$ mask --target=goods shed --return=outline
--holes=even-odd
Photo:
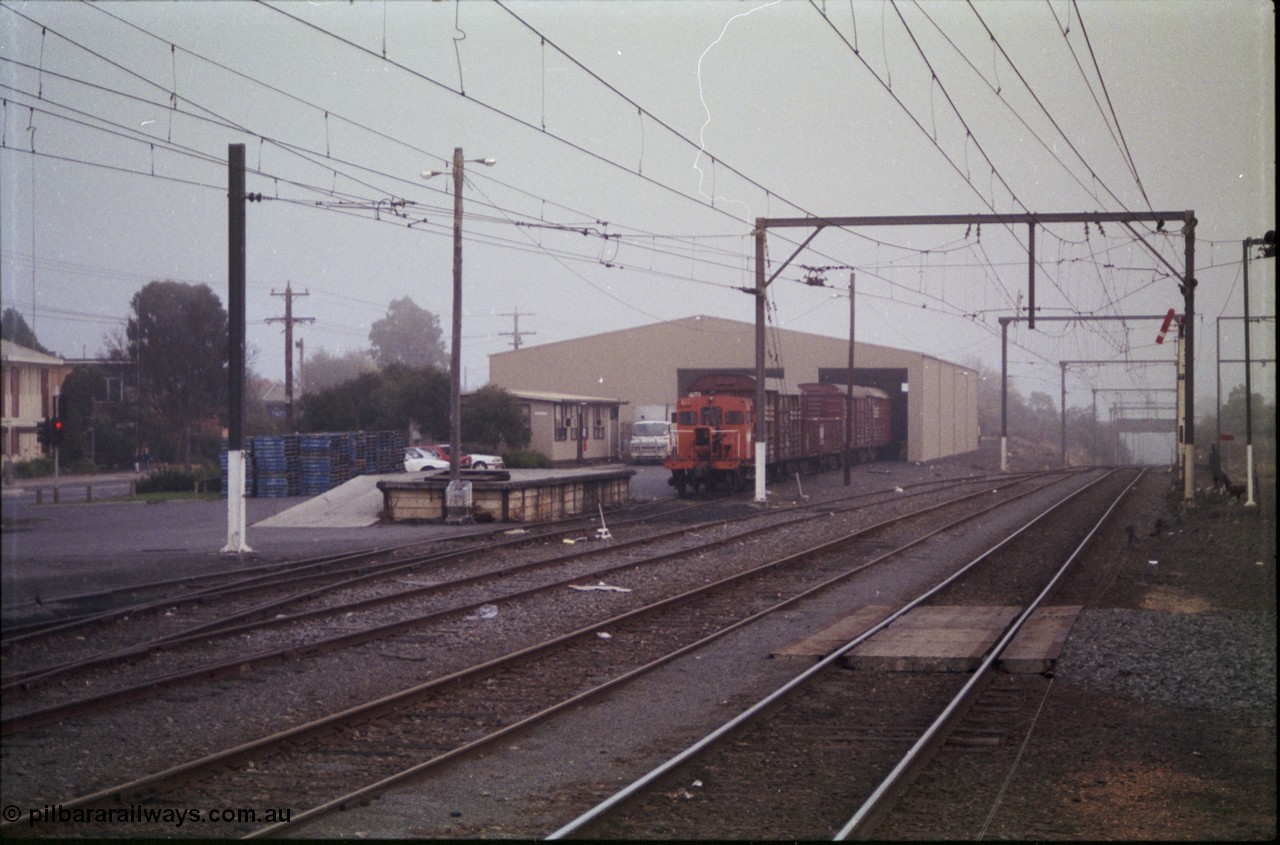
[[[519,396],[562,395],[613,403],[619,443],[629,438],[631,425],[647,409],[673,406],[689,382],[711,371],[754,375],[755,327],[750,323],[703,315],[542,345],[532,345],[490,356],[490,382]],[[855,346],[855,383],[885,390],[893,404],[894,438],[904,459],[922,462],[978,449],[976,371],[917,352],[858,342]],[[848,340],[781,329],[769,330],[785,353],[785,361],[768,369],[767,376],[795,389],[801,383],[819,382],[843,385],[846,380]]]

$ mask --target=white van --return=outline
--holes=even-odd
[[[672,437],[673,433],[671,422],[659,420],[642,420],[634,423],[629,449],[630,459],[636,463],[648,461],[663,462],[673,451]]]

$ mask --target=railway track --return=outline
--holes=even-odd
[[[48,643],[59,635],[80,633],[93,627],[101,635],[101,626],[119,620],[165,613],[182,607],[223,604],[226,599],[248,593],[259,596],[265,591],[278,591],[287,603],[291,596],[306,597],[315,589],[340,588],[349,580],[394,573],[400,565],[431,562],[439,558],[438,552],[414,555],[425,543],[412,542],[387,547],[264,564],[231,571],[160,580],[93,592],[43,598],[39,606],[95,604],[120,600],[119,606],[6,625],[0,631],[0,653],[7,655],[15,646]],[[442,544],[462,547],[461,553],[595,530],[594,517],[568,519],[519,530],[519,537],[507,526],[470,531]],[[664,503],[635,504],[610,513],[622,525],[703,509],[710,502]],[[5,613],[37,605],[35,601],[4,605]],[[223,618],[231,618],[225,606],[219,606]],[[308,585],[311,590],[298,592],[301,585]],[[458,549],[443,554],[459,554]]]
[[[311,602],[300,610],[250,622],[241,620],[262,613],[259,604],[251,614],[241,610],[158,636],[145,630],[122,632],[140,641],[87,657],[31,668],[11,667],[2,686],[7,711],[0,728],[7,735],[122,702],[156,694],[165,688],[244,672],[251,668],[393,636],[445,618],[477,612],[498,602],[510,601],[643,565],[645,553],[650,564],[665,561],[670,554],[688,554],[724,546],[782,524],[801,522],[886,504],[898,505],[911,497],[944,494],[950,486],[929,483],[914,493],[863,494],[800,508],[798,513],[762,514],[757,512],[716,520],[700,527],[720,526],[719,535],[688,546],[689,528],[683,527],[646,534],[600,549],[589,543],[586,549],[518,563],[505,560],[453,577],[436,568],[430,572],[432,581],[385,579],[407,567],[493,553],[494,546],[459,550],[386,566],[343,582],[348,588],[382,576],[381,586],[363,589],[357,598],[334,588],[324,590],[335,602]],[[360,613],[361,626],[334,634],[329,623]],[[90,695],[65,683],[73,677],[93,690]],[[964,486],[986,489],[990,483],[984,478],[965,482]],[[755,524],[735,533],[722,530],[732,523]],[[320,594],[308,592],[288,603],[299,604]],[[267,604],[273,610],[286,604],[280,599]],[[45,693],[43,688],[58,680],[63,684]],[[164,655],[162,663],[147,659]]]
[[[1074,576],[1069,566],[1137,479],[1130,473],[1105,477],[1080,495],[1066,498],[1032,522],[1037,528],[996,545],[946,581],[927,590],[880,623],[842,645],[724,725],[556,830],[550,837],[635,838],[864,838],[890,831],[893,838],[954,838],[959,830],[979,838],[1024,738],[1052,680],[1039,674],[1001,675],[994,671],[1002,653],[1034,610],[1052,596],[1058,601],[1085,601],[1097,591],[1096,574]],[[861,666],[856,648],[914,608],[963,607],[975,603],[1012,605],[1018,610],[974,672],[847,671],[846,665]],[[957,757],[981,760],[966,767],[964,779],[956,781]],[[1082,542],[1073,528],[1086,518],[1094,527]],[[910,786],[923,771],[933,773],[913,795]],[[893,808],[905,794],[912,797],[896,815]]]
[[[139,775],[126,782],[101,787],[58,802],[71,808],[144,799],[193,810],[209,792],[230,803],[253,794],[275,806],[309,806],[317,795],[336,796],[314,808],[318,814],[452,759],[630,679],[749,622],[847,578],[859,568],[888,558],[875,547],[891,543],[889,531],[906,531],[910,546],[920,542],[921,528],[908,532],[895,520],[875,528],[884,540],[868,544],[866,520],[858,529],[799,552],[772,559],[707,584],[707,571],[684,574],[700,586],[659,596],[656,586],[635,581],[630,595],[595,593],[584,625],[483,660],[475,660],[477,648],[465,664],[451,670],[435,665],[432,679],[358,702],[354,706],[295,723],[289,728],[224,748],[216,742],[189,743],[187,763],[156,767],[164,751],[104,766],[103,773],[133,770]],[[911,517],[931,522],[929,531],[942,531],[1029,492],[998,494],[984,478],[976,483],[982,489]],[[85,735],[126,718],[150,718],[157,702],[137,707],[137,713],[97,718],[74,732],[77,745],[85,741]],[[837,523],[829,503],[821,503],[828,512],[815,520],[825,528]],[[609,615],[615,597],[630,601],[631,609]],[[623,660],[610,639],[628,642]],[[200,778],[199,790],[182,792],[191,778]],[[671,569],[651,580],[661,583],[671,580]],[[62,795],[53,778],[43,788]],[[34,736],[44,753],[58,754]],[[1028,478],[1015,486],[1035,487]],[[73,788],[64,777],[61,789]],[[333,772],[322,780],[317,771]]]

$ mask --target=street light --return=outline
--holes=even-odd
[[[451,436],[450,445],[450,480],[446,493],[446,522],[450,524],[463,524],[470,521],[471,496],[470,483],[461,481],[459,459],[461,451],[460,424],[460,373],[462,298],[461,272],[462,258],[461,224],[462,220],[462,194],[464,163],[462,147],[454,150],[452,173],[454,184],[453,300],[452,311],[452,331],[450,365],[451,390],[450,403]],[[496,158],[471,159],[475,163],[491,166],[496,163]],[[422,171],[422,178],[431,178],[447,171]]]

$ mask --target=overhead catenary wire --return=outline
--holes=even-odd
[[[315,190],[322,194],[334,196],[340,195],[350,197],[352,202],[365,202],[376,203],[378,199],[372,196],[366,196],[362,199],[356,197],[354,193],[350,192],[342,192],[338,194],[332,191],[325,186],[316,184],[310,184],[300,179],[297,183],[301,186],[305,186],[307,190]],[[705,258],[706,254],[700,245],[695,242],[688,243],[689,252],[687,254],[688,260],[701,262]],[[905,294],[913,293],[912,285],[899,282],[890,281],[886,283],[899,285],[899,289]],[[502,218],[502,214],[496,214],[486,218],[482,218],[478,215],[470,218],[476,220],[487,219],[488,222],[496,222]],[[283,197],[282,202],[301,205],[304,201],[289,197]],[[640,272],[644,270],[643,266],[633,266],[626,269]],[[573,256],[570,260],[590,261],[590,258]],[[329,171],[336,177],[340,175],[340,170],[337,168],[333,168]],[[503,210],[510,213],[513,219],[520,214],[507,208]],[[171,44],[165,41],[165,47],[166,51],[172,53]],[[222,190],[222,186],[213,184],[205,186]],[[392,174],[382,174],[379,178],[385,177],[400,178],[392,176]],[[651,237],[648,235],[636,235],[636,239]],[[334,160],[326,156],[325,161],[329,162]],[[361,127],[370,131],[376,131],[369,127]],[[264,178],[272,178],[268,174],[264,174]],[[341,172],[342,178],[346,178],[346,174]],[[322,108],[320,105],[316,104],[314,108]],[[904,251],[910,251],[909,248],[903,247]],[[792,279],[793,282],[800,283],[800,281]],[[669,274],[673,278],[677,277],[673,274]],[[186,75],[184,72],[184,83],[186,79]],[[376,182],[369,182],[372,184],[376,186]],[[715,266],[708,263],[708,267]],[[655,239],[660,236],[653,235]],[[994,277],[999,281],[999,276]],[[190,117],[189,113],[184,116]],[[717,284],[714,281],[710,284]],[[176,70],[174,74],[176,80]],[[176,88],[176,82],[173,87]],[[327,110],[326,113],[332,113]],[[353,163],[354,166],[360,166]],[[145,175],[141,173],[137,175]],[[495,209],[497,205],[495,202]]]

